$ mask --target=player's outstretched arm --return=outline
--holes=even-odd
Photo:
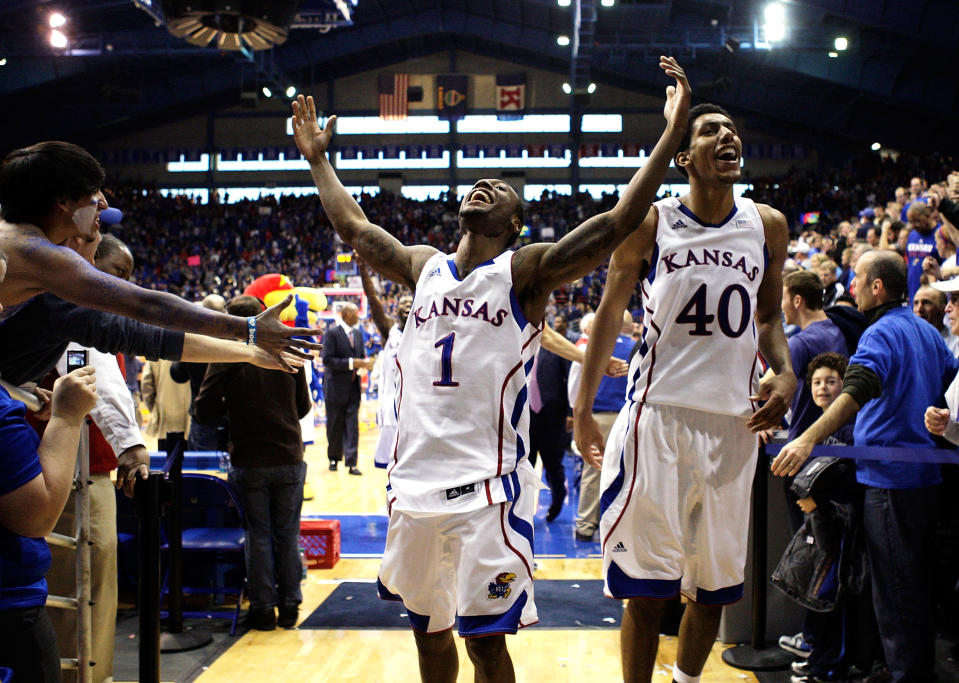
[[[229,339],[248,340],[250,335],[246,319],[212,311],[188,302],[172,294],[146,289],[99,271],[71,249],[42,243],[30,252],[30,258],[17,261],[27,270],[18,274],[37,287],[80,306],[114,313],[161,327]],[[279,319],[280,312],[289,304],[290,297],[255,317],[255,344],[276,358],[281,366],[286,368],[285,354],[309,358],[300,348],[321,348],[320,344],[290,338],[296,335],[310,335],[314,330],[286,327]]]
[[[585,351],[548,326],[544,325],[541,341],[542,347],[560,357],[573,363],[585,363]],[[611,378],[620,377],[626,374],[628,370],[628,364],[624,360],[613,357],[609,357],[604,373]]]
[[[296,372],[304,365],[304,359],[284,352],[282,356],[284,363],[280,363],[279,359],[256,346],[252,346],[236,341],[189,333],[185,335],[180,361],[203,363],[249,363],[265,369],[282,370],[292,373]]]
[[[366,294],[371,316],[384,342],[394,324],[393,320],[385,311],[369,272],[365,262],[360,258],[357,263],[365,295]]]
[[[645,218],[665,177],[666,172],[687,128],[691,90],[683,70],[672,57],[660,57],[660,67],[676,81],[676,85],[667,87],[667,101],[663,111],[668,124],[644,166],[636,172],[617,203],[612,209],[589,219],[552,245],[532,245],[518,251],[517,257],[525,250],[539,248],[539,252],[533,252],[527,262],[527,281],[535,284],[537,291],[548,293],[558,286],[583,276],[595,269]],[[516,273],[514,265],[514,281],[523,282],[523,274]]]
[[[423,265],[437,250],[424,245],[408,247],[380,227],[370,223],[362,209],[338,179],[327,155],[336,116],[331,116],[323,129],[319,125],[313,98],[300,95],[292,104],[292,123],[297,147],[310,164],[311,173],[319,192],[321,203],[334,228],[343,241],[352,246],[371,267],[390,279],[414,288]]]
[[[778,427],[790,406],[797,383],[791,364],[791,357],[782,324],[782,267],[786,257],[788,238],[788,228],[786,220],[782,213],[766,205],[759,204],[757,208],[763,221],[769,255],[769,261],[757,294],[757,310],[756,315],[759,351],[768,364],[772,374],[767,373],[760,382],[759,392],[750,400],[762,400],[766,403],[749,418],[747,425],[754,433]]]
[[[600,468],[605,445],[599,426],[592,415],[592,406],[607,362],[615,347],[617,337],[623,323],[623,314],[639,279],[645,276],[649,268],[648,260],[655,237],[655,227],[659,212],[652,210],[644,221],[640,230],[634,231],[613,254],[607,276],[605,288],[591,328],[589,341],[587,345],[579,389],[573,408],[575,442],[582,456],[592,466]]]
[[[814,446],[823,442],[826,438],[851,421],[861,407],[850,393],[842,393],[813,424],[798,437],[783,446],[771,465],[771,472],[777,476],[795,476],[809,457]]]

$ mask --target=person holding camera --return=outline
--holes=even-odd
[[[0,666],[12,669],[17,680],[45,683],[60,680],[60,665],[54,632],[45,608],[47,585],[44,577],[50,565],[50,551],[43,537],[51,532],[63,509],[72,485],[78,443],[85,416],[97,402],[96,375],[94,368],[84,367],[59,378],[54,385],[49,423],[42,440],[24,418],[26,408],[0,387],[0,634]],[[0,280],[6,269],[6,260],[0,260]]]

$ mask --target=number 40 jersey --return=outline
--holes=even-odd
[[[412,309],[407,320],[396,361],[400,380],[396,395],[397,435],[389,466],[388,502],[391,509],[430,514],[462,512],[518,498],[521,469],[532,469],[527,459],[529,422],[526,381],[539,345],[541,328],[527,322],[512,286],[511,260],[514,252],[507,251],[460,278],[453,257],[439,252],[426,263],[417,282]]]
[[[729,415],[748,417],[754,410],[749,398],[757,389],[761,371],[758,359],[757,329],[754,320],[758,290],[769,261],[762,218],[752,200],[737,197],[732,212],[719,224],[702,223],[678,198],[666,198],[655,203],[659,216],[649,275],[641,282],[645,308],[643,342],[630,367],[627,399],[638,402],[664,404]]]

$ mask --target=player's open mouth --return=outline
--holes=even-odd
[[[467,202],[477,201],[488,204],[492,204],[492,196],[486,189],[475,189],[468,195]]]
[[[739,152],[733,147],[729,147],[722,149],[716,157],[719,161],[737,163],[739,160]]]

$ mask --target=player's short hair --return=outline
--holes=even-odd
[[[58,199],[65,198],[76,200],[99,191],[105,181],[105,172],[99,162],[85,150],[70,143],[58,141],[45,141],[9,153],[0,165],[0,216],[8,222],[37,224],[50,213]]]
[[[686,151],[690,148],[692,132],[695,121],[701,116],[707,114],[716,113],[724,115],[732,121],[732,116],[724,108],[719,105],[711,103],[701,103],[691,108],[689,112],[688,119],[687,128],[678,148],[676,154]],[[684,177],[688,177],[688,172],[680,165],[676,164],[676,168]]]
[[[811,385],[814,372],[823,367],[832,369],[836,371],[841,379],[844,377],[848,364],[848,358],[844,355],[833,352],[826,352],[817,355],[808,363],[806,380],[807,386]]]
[[[874,250],[875,257],[869,264],[867,276],[870,283],[876,280],[881,280],[888,295],[888,301],[902,301],[906,295],[908,284],[907,267],[904,259],[896,252],[888,250]]]
[[[783,284],[791,295],[798,295],[802,298],[807,308],[811,310],[821,310],[823,306],[823,286],[822,281],[818,275],[811,271],[801,270],[790,273],[784,277]]]
[[[124,250],[128,252],[132,255],[132,252],[125,243],[113,234],[102,234],[102,238],[95,254],[95,260],[109,258],[115,254]]]
[[[259,299],[255,297],[247,295],[238,295],[229,300],[226,305],[226,312],[231,315],[242,317],[258,316],[265,308],[264,303]]]

